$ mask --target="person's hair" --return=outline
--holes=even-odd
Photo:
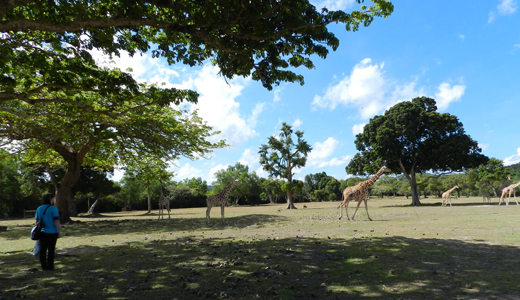
[[[54,197],[55,196],[51,194],[47,194],[43,196],[43,204],[51,204],[51,201]]]

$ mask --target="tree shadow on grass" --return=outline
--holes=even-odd
[[[277,215],[261,214],[251,214],[236,217],[226,218],[224,226],[219,218],[218,220],[212,219],[211,225],[207,226],[204,218],[195,218],[149,219],[103,219],[92,222],[75,222],[72,224],[63,225],[63,231],[66,237],[92,237],[100,235],[116,235],[127,234],[142,235],[162,232],[197,231],[201,230],[210,231],[218,231],[224,228],[238,228],[242,229],[251,226],[259,227],[276,222],[281,222],[288,219],[286,217]],[[2,233],[2,237],[8,240],[15,240],[29,238],[31,227],[23,226],[9,228],[9,230]]]
[[[438,201],[440,202],[426,203],[420,203],[422,204],[417,206],[409,204],[401,205],[382,205],[379,207],[388,207],[407,208],[414,207],[418,208],[423,207],[441,207],[442,205],[442,201]],[[474,202],[457,203],[456,201],[452,202],[452,206],[498,206],[498,202],[494,203]],[[500,205],[504,207],[504,204]],[[450,207],[449,203],[447,206]]]
[[[76,298],[165,299],[174,297],[180,299],[387,299],[519,299],[520,281],[517,275],[520,264],[520,248],[511,246],[468,243],[456,240],[428,239],[413,239],[402,237],[393,237],[362,239],[326,239],[301,237],[278,239],[235,240],[231,238],[204,239],[199,236],[190,236],[175,240],[153,240],[106,247],[80,247],[59,251],[57,259],[57,272],[30,271],[37,266],[37,259],[28,259],[27,254],[15,254],[2,257],[0,267],[0,293],[7,299],[23,296],[38,298],[56,297],[60,299]]]

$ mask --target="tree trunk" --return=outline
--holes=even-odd
[[[76,217],[77,213],[76,206],[73,200],[72,193],[72,188],[77,182],[79,180],[80,174],[81,163],[76,160],[69,160],[67,165],[67,169],[60,183],[58,183],[56,178],[51,174],[51,178],[56,188],[56,196],[55,205],[58,209],[60,217],[60,222],[63,224],[67,223],[72,222],[71,217]]]
[[[147,186],[148,206],[148,210],[147,212],[148,214],[151,213],[151,199],[150,186],[150,182],[148,179],[146,182]]]
[[[400,160],[400,165],[402,173],[403,173],[409,182],[411,190],[412,201],[411,205],[417,206],[422,204],[421,203],[419,199],[420,195],[418,191],[418,187],[416,179],[415,168],[415,164],[413,165],[412,166],[410,171],[408,173],[407,171],[404,167]]]
[[[292,193],[288,191],[287,194],[287,209],[297,209],[294,205],[292,201]]]
[[[98,198],[90,207],[88,211],[88,214],[92,215],[94,212],[95,208],[98,203],[100,198]]]
[[[417,185],[415,173],[411,173],[407,176],[406,176],[409,181],[410,186],[411,190],[412,201],[411,205],[417,206],[422,204],[419,199],[419,197],[420,195],[418,189],[418,185]]]

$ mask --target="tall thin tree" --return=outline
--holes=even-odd
[[[294,132],[296,136],[296,143],[293,141],[293,130],[291,126],[284,122],[283,121],[281,131],[278,137],[274,136],[268,137],[268,145],[261,145],[259,152],[260,156],[260,163],[263,167],[264,170],[268,172],[270,177],[277,177],[286,179],[290,186],[293,181],[293,169],[304,167],[306,163],[308,153],[313,149],[303,138],[304,131],[298,131]],[[296,209],[293,203],[292,197],[293,195],[293,189],[289,188],[287,190],[287,209]]]

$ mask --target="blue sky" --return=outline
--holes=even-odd
[[[356,153],[354,137],[373,116],[383,114],[385,110],[400,101],[408,101],[417,96],[427,96],[436,99],[439,110],[457,116],[470,136],[479,143],[485,155],[503,160],[506,165],[520,162],[520,132],[517,121],[520,105],[520,21],[518,0],[457,1],[437,0],[406,1],[395,0],[394,13],[387,19],[378,18],[368,27],[362,27],[356,32],[347,32],[342,25],[331,25],[330,29],[340,39],[340,46],[324,60],[316,57],[314,61],[316,68],[311,70],[301,68],[296,71],[305,76],[305,85],[284,83],[270,91],[249,78],[239,78],[226,82],[209,62],[201,67],[192,68],[182,65],[169,65],[165,62],[147,55],[131,57],[124,56],[109,64],[125,69],[130,67],[138,80],[165,84],[165,86],[194,89],[201,94],[196,108],[208,124],[221,131],[218,139],[225,139],[230,146],[216,151],[208,158],[192,161],[184,158],[172,163],[172,171],[176,173],[174,180],[199,177],[211,184],[215,179],[214,173],[240,161],[262,177],[267,177],[258,162],[258,150],[261,144],[266,144],[269,136],[278,134],[283,121],[293,125],[294,129],[304,131],[304,139],[313,146],[305,168],[296,170],[295,179],[303,179],[306,174],[324,172],[338,179],[348,178],[344,168]],[[325,1],[311,1],[317,8],[325,6],[332,10],[342,9],[348,12],[360,6],[353,0]],[[118,179],[123,175],[117,171],[114,179]]]

